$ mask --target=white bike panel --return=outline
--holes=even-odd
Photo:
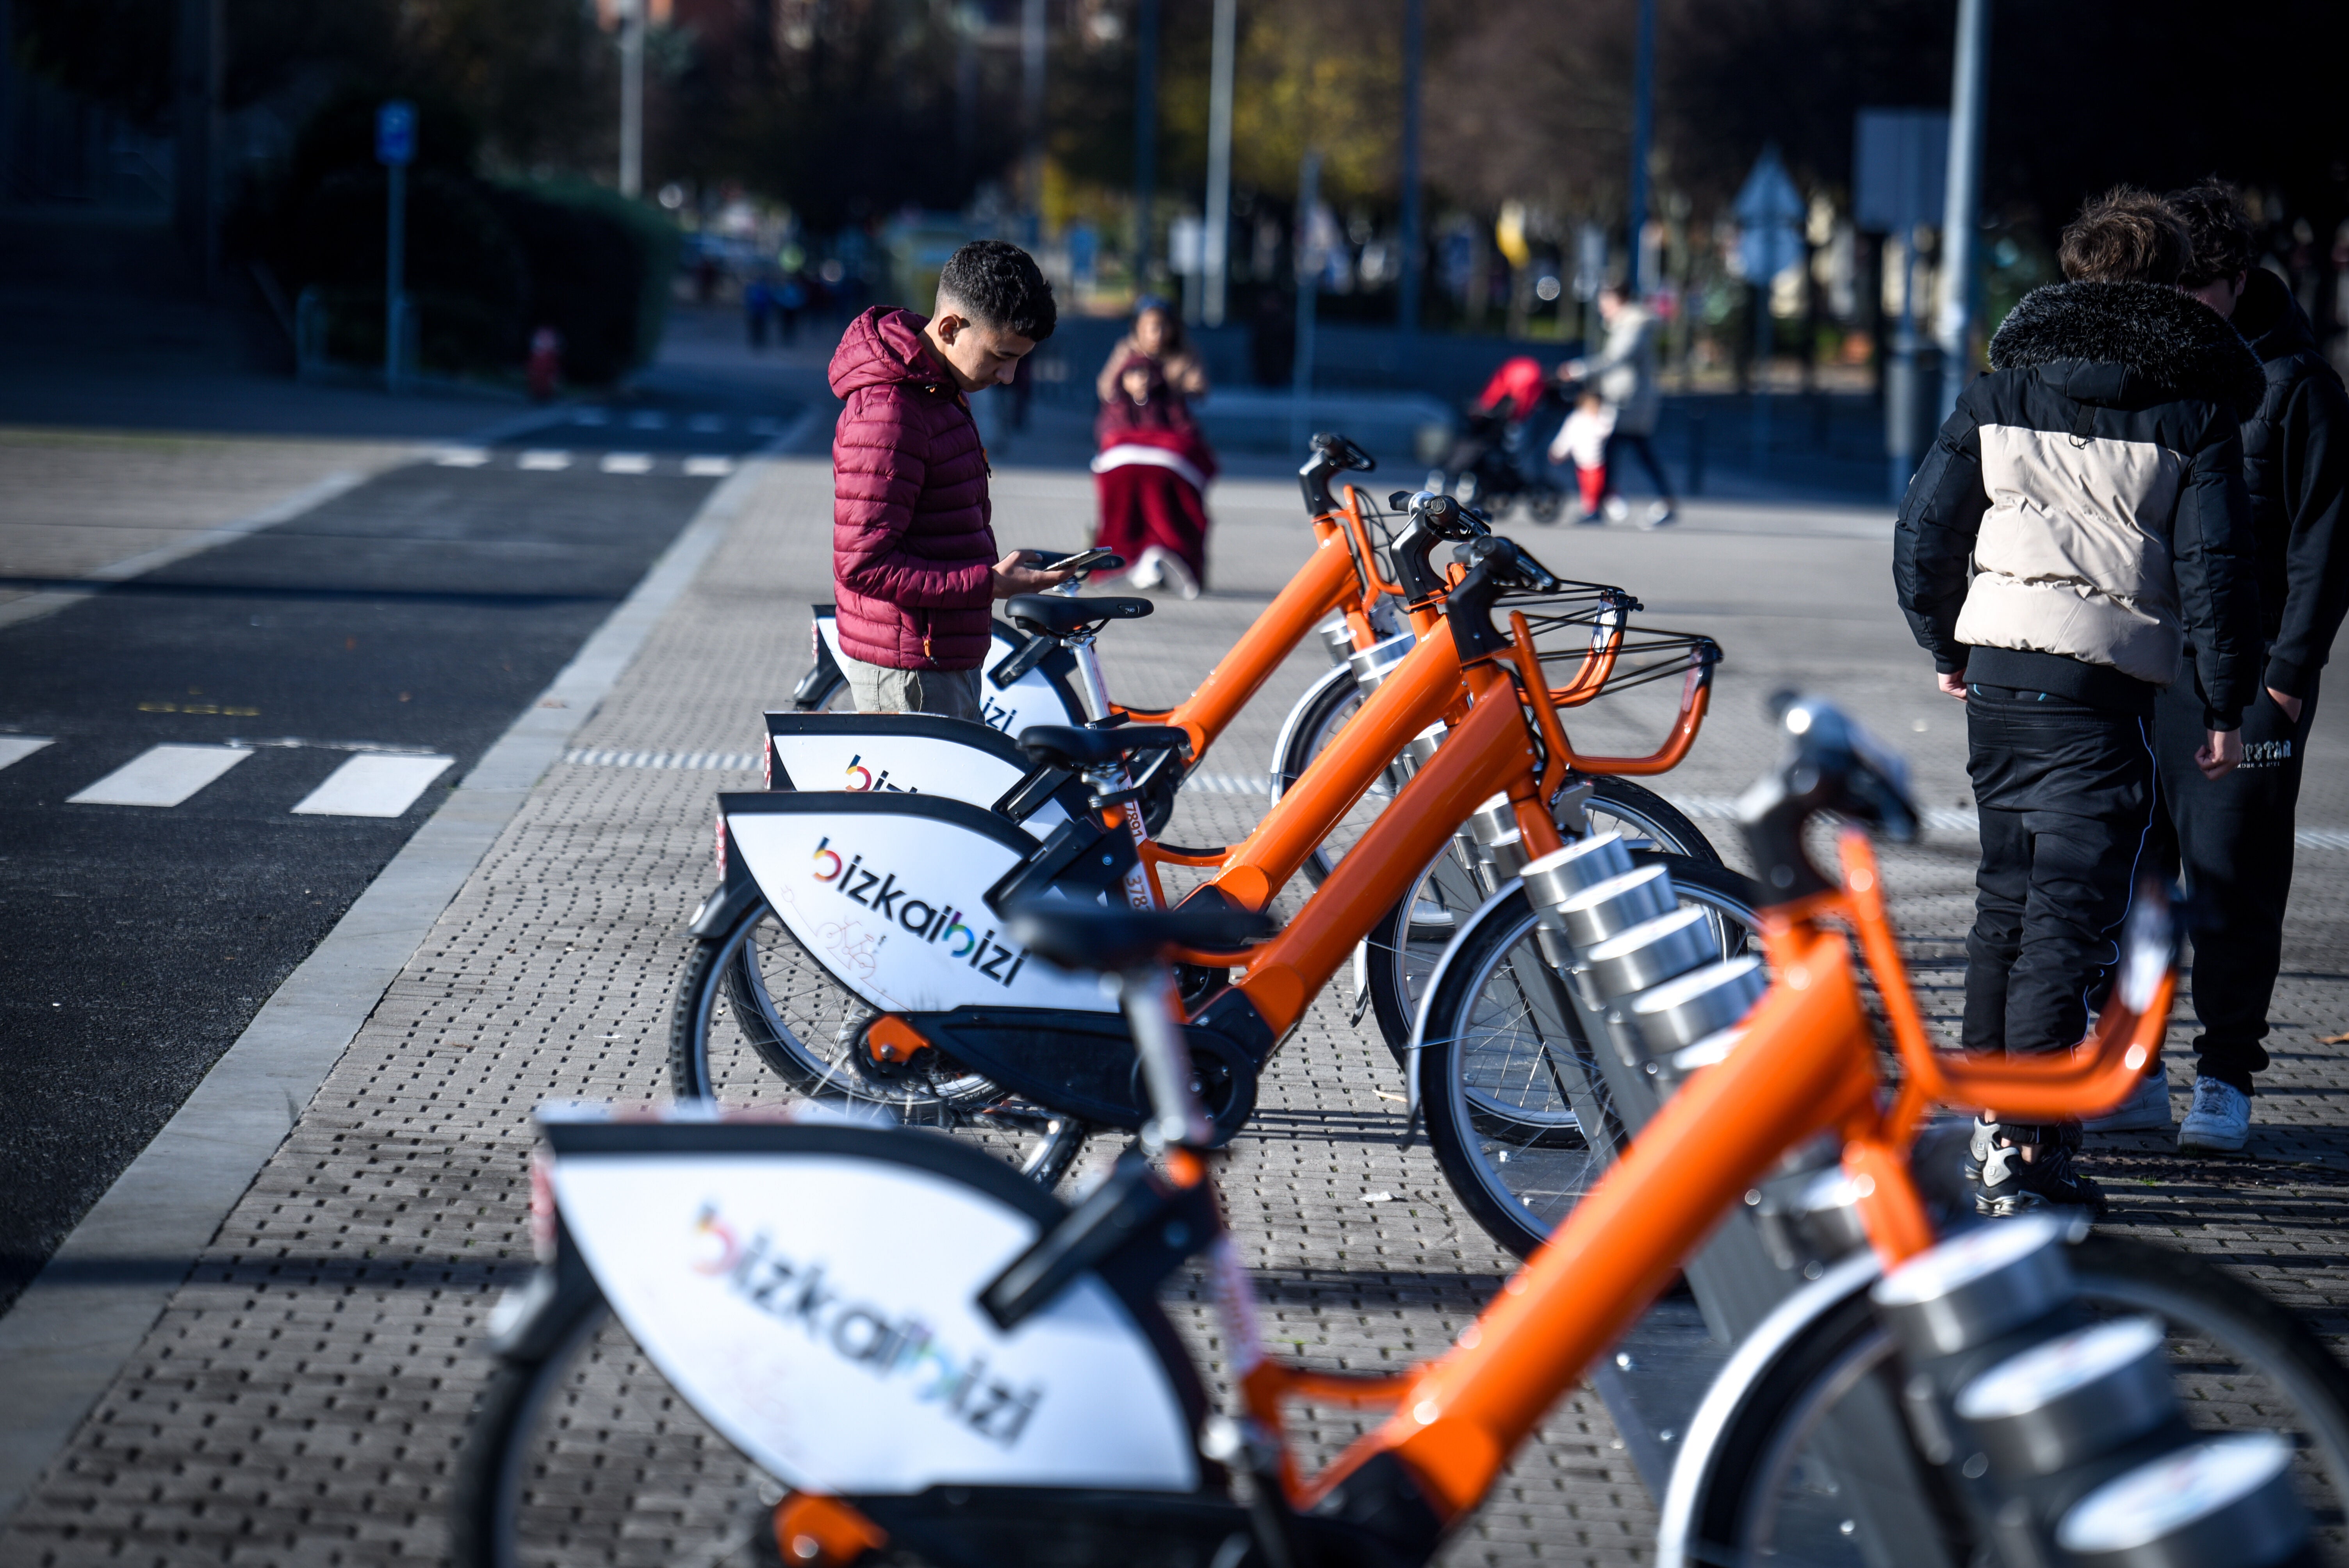
[[[1197,1484],[1196,1462],[1180,1407],[1150,1346],[1107,1288],[1088,1276],[1007,1336],[975,1305],[978,1291],[1036,1238],[1035,1222],[968,1186],[916,1168],[838,1155],[567,1156],[554,1162],[554,1186],[571,1235],[626,1327],[678,1392],[742,1452],[789,1486],[834,1492],[900,1494],[943,1483],[1118,1487],[1186,1491]]]
[[[893,791],[937,795],[988,808],[1015,786],[1025,771],[974,747],[930,736],[882,733],[843,734],[785,732],[769,735],[773,755],[783,771],[801,790],[835,789],[852,792]],[[1058,803],[1048,799],[1019,826],[1040,841],[1069,818]]]
[[[740,853],[777,916],[833,979],[883,1012],[945,1011],[965,1005],[1114,1011],[1116,1005],[1092,975],[1068,973],[1035,959],[1003,935],[983,896],[1018,861],[1013,850],[951,823],[916,817],[821,811],[737,812],[727,819],[730,851]]]
[[[1016,651],[1008,642],[991,634],[988,651],[981,667],[980,688],[983,722],[1014,738],[1026,727],[1040,725],[1080,725],[1088,721],[1082,712],[1072,712],[1060,691],[1040,668],[1032,668],[1009,688],[999,688],[986,674]],[[843,659],[834,616],[818,614],[814,624],[837,665]]]

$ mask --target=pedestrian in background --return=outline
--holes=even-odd
[[[1629,517],[1629,506],[1617,492],[1624,453],[1636,453],[1659,494],[1642,517],[1641,527],[1653,528],[1670,524],[1676,517],[1674,493],[1651,443],[1661,406],[1658,379],[1661,323],[1655,314],[1633,299],[1627,285],[1609,283],[1599,294],[1599,314],[1607,330],[1599,356],[1568,361],[1557,372],[1559,381],[1593,383],[1614,413],[1614,427],[1603,466],[1609,480],[1604,515],[1612,521]]]
[[[933,316],[876,305],[853,318],[830,365],[830,388],[845,403],[835,428],[833,568],[842,662],[860,712],[924,712],[980,721],[980,668],[989,646],[991,601],[1061,583],[1070,574],[1030,569],[1016,551],[998,557],[991,525],[988,466],[968,395],[1009,381],[1016,364],[1055,329],[1056,307],[1049,284],[1028,253],[1005,242],[971,242],[954,253],[941,272]]]
[[[1099,511],[1094,544],[1115,552],[1129,562],[1127,581],[1137,588],[1169,587],[1185,600],[1196,598],[1206,576],[1205,490],[1216,471],[1214,453],[1197,429],[1185,401],[1169,388],[1162,361],[1136,351],[1119,367],[1113,395],[1102,402],[1096,422],[1097,453],[1092,461]]]
[[[1133,327],[1112,349],[1097,377],[1097,394],[1102,404],[1110,404],[1119,389],[1119,379],[1129,361],[1137,354],[1154,361],[1171,394],[1189,405],[1205,399],[1210,387],[1203,362],[1189,346],[1180,319],[1164,299],[1146,294],[1138,300]]]
[[[2156,743],[2164,800],[2188,896],[2199,1079],[2178,1140],[2181,1151],[2240,1151],[2247,1142],[2254,1074],[2270,1066],[2263,1041],[2281,959],[2282,923],[2292,874],[2295,810],[2321,671],[2349,603],[2349,528],[2343,523],[2344,488],[2349,488],[2349,398],[2284,280],[2259,265],[2255,235],[2232,190],[2213,180],[2165,199],[2188,226],[2192,248],[2180,287],[2231,322],[2262,364],[2263,397],[2241,428],[2260,613],[2260,670],[2242,721],[2243,761],[2215,780],[2192,765],[2204,694],[2194,660],[2157,702]],[[2168,1127],[2168,1099],[2163,1085],[2156,1120],[2150,1103],[2119,1126]]]
[[[2156,814],[2155,707],[2191,646],[2199,702],[2194,765],[2207,779],[2222,779],[2240,759],[2240,717],[2257,689],[2258,614],[2239,420],[2257,411],[2263,385],[2256,359],[2221,316],[2177,288],[2191,252],[2185,226],[2157,197],[2124,187],[2089,203],[2060,238],[2064,282],[2032,291],[2006,318],[1990,345],[1991,372],[1968,386],[1907,491],[1896,531],[1894,574],[1899,601],[1944,691],[1968,706],[1969,771],[1982,827],[1976,918],[1969,937],[1962,1044],[1970,1050],[2045,1054],[2075,1046],[2107,985]],[[2103,1210],[2101,1191],[2072,1166],[2081,1128],[1982,1119],[1971,1134],[1967,1171],[1980,1212],[2006,1215],[2052,1204]]]
[[[1547,454],[1551,463],[1573,462],[1582,501],[1581,522],[1604,522],[1602,508],[1608,484],[1607,449],[1615,428],[1616,415],[1598,391],[1586,387],[1579,397],[1575,408],[1563,422]]]

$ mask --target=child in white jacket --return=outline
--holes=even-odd
[[[1603,522],[1602,502],[1606,493],[1606,449],[1616,423],[1616,413],[1594,388],[1582,392],[1576,408],[1563,423],[1547,453],[1553,465],[1571,459],[1577,473],[1583,506],[1581,522]]]

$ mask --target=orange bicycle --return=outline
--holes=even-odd
[[[1803,1180],[1810,1226],[1840,1226],[1885,1271],[1868,1309],[1897,1347],[1888,1410],[1851,1409],[1831,1436],[1873,1438],[1863,1451],[1825,1444],[1795,1473],[1834,1511],[1816,1558],[1765,1495],[1766,1529],[1702,1562],[1804,1561],[2095,1563],[2097,1568],[2302,1563],[2311,1539],[2293,1491],[2313,1470],[2271,1432],[2209,1435],[2176,1400],[2158,1323],[2087,1317],[2054,1221],[2004,1221],[1940,1245],[1909,1154],[1932,1103],[2035,1119],[2096,1113],[2125,1097],[2161,1039],[2172,988],[2173,935],[2158,917],[2133,924],[2121,982],[2089,1042],[2056,1058],[1980,1059],[1934,1050],[1918,1020],[1865,839],[1847,833],[1839,888],[1804,855],[1802,828],[1822,810],[1899,830],[1915,820],[1898,774],[1824,703],[1788,709],[1795,755],[1747,800],[1754,854],[1782,898],[1762,918],[1774,983],[1755,1000],[1757,960],[1613,965],[1570,943],[1562,955],[1655,1082],[1671,1087],[1619,1161],[1446,1354],[1387,1377],[1299,1370],[1265,1355],[1238,1251],[1222,1227],[1172,954],[1235,952],[1262,918],[1220,907],[1154,912],[1024,906],[1013,935],[1042,961],[1113,975],[1151,1109],[1142,1130],[1164,1169],[1133,1154],[1072,1210],[970,1147],[915,1130],[859,1127],[818,1110],[730,1116],[550,1108],[533,1186],[543,1269],[492,1317],[501,1368],[479,1410],[457,1482],[456,1560],[468,1566],[596,1556],[651,1534],[666,1558],[768,1543],[794,1563],[844,1564],[884,1552],[944,1564],[1133,1561],[1189,1565],[1418,1564],[1479,1506],[1536,1424],[1751,1192]],[[1218,1416],[1154,1299],[1168,1273],[1198,1253],[1209,1259],[1237,1408]],[[1581,898],[1640,914],[1652,882],[1617,842],[1560,850],[1528,865],[1551,911]],[[1316,1477],[1299,1475],[1282,1436],[1288,1399],[1391,1407],[1392,1414]],[[1882,995],[1901,1078],[1888,1085],[1858,985],[1853,937]],[[2261,1411],[2308,1440],[2338,1408]],[[1761,1402],[1807,1437],[1822,1429],[1778,1387]],[[1611,956],[1671,944],[1661,927]]]

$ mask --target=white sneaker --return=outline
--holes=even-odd
[[[2174,1124],[2166,1074],[2158,1072],[2143,1077],[2127,1099],[2106,1115],[2085,1119],[2082,1130],[2092,1133],[2166,1130]]]
[[[1620,522],[1628,518],[1630,511],[1628,504],[1620,496],[1609,496],[1603,502],[1603,512],[1610,522]]]
[[[2191,1107],[2178,1130],[2178,1145],[2179,1151],[2240,1152],[2248,1141],[2250,1098],[2226,1082],[2209,1078],[2199,1078],[2196,1084]]]
[[[1129,569],[1125,581],[1126,586],[1138,590],[1148,590],[1159,586],[1163,581],[1161,563],[1167,556],[1162,547],[1151,546],[1145,548],[1139,558]]]
[[[1185,601],[1196,600],[1201,591],[1197,582],[1182,558],[1167,552],[1163,555],[1158,563],[1162,583]]]
[[[1650,506],[1640,525],[1644,529],[1651,530],[1670,525],[1676,521],[1676,511],[1672,506],[1663,501],[1658,501]]]

